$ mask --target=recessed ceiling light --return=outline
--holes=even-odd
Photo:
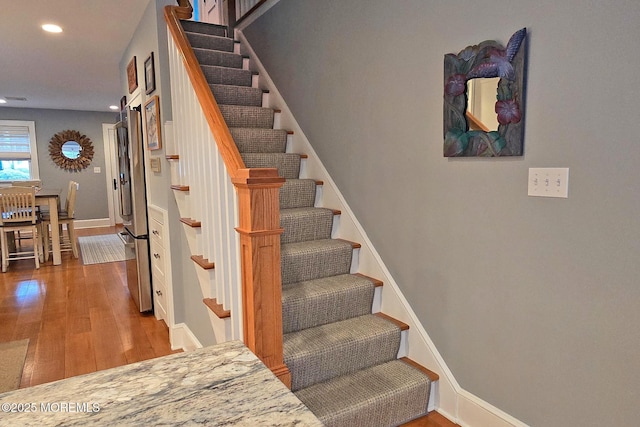
[[[5,104],[7,101],[4,99],[0,98],[0,104]]]
[[[119,107],[115,105],[111,105],[109,108],[112,110],[118,110],[119,108]]]
[[[44,24],[46,25],[42,25],[42,29],[48,32],[54,33],[58,33],[62,32],[62,28],[60,26],[53,24]]]

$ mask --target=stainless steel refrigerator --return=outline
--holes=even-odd
[[[120,209],[120,213],[123,220],[124,230],[120,235],[125,244],[126,257],[127,283],[132,297],[140,312],[145,312],[153,309],[149,251],[147,208],[142,136],[141,115],[139,111],[127,108],[120,113],[120,120],[115,126],[117,139]]]

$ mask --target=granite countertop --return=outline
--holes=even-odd
[[[321,422],[266,368],[263,363],[238,340],[188,352],[175,354],[63,380],[0,394],[0,425],[25,426],[77,426],[98,425],[121,426],[179,426],[198,425],[221,426],[322,426]]]

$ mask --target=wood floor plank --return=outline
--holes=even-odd
[[[67,335],[65,345],[65,378],[66,378],[98,371],[95,358],[95,349],[93,345],[93,338],[92,334],[89,330],[88,332],[75,333]]]
[[[90,313],[92,336],[94,342],[96,365],[97,370],[102,370],[127,364],[119,334],[115,326],[115,320],[110,311],[98,308],[91,308]]]
[[[33,364],[33,369],[31,379],[32,384],[40,384],[65,378],[65,334],[66,320],[64,315],[58,318],[52,316],[48,317],[45,314],[39,333]]]

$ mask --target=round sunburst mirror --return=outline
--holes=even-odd
[[[52,137],[49,143],[49,151],[51,159],[61,168],[72,172],[76,172],[87,168],[91,162],[94,154],[94,150],[91,140],[86,136],[75,130],[66,130],[57,133]]]

